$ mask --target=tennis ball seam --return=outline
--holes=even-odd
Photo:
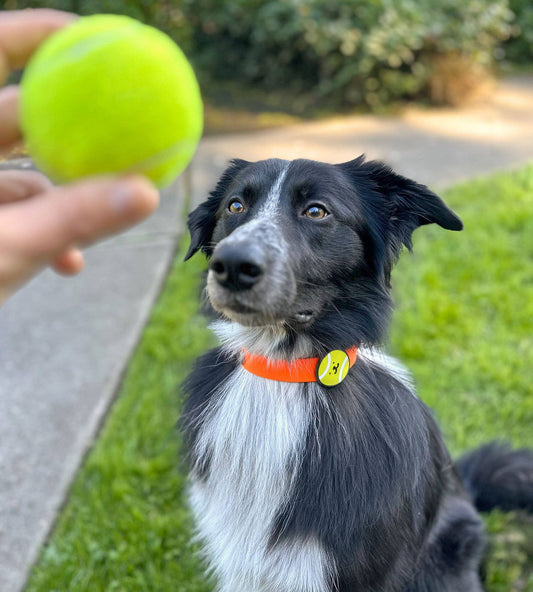
[[[22,78],[23,82],[27,75],[30,71],[33,78],[50,76],[54,70],[60,69],[68,64],[72,64],[81,59],[88,57],[90,53],[107,45],[117,41],[121,41],[125,38],[133,31],[140,28],[142,25],[130,25],[117,30],[103,32],[95,37],[86,39],[78,42],[66,51],[48,56],[43,61],[38,61],[34,65],[39,67],[36,74],[33,65],[27,68]]]
[[[128,170],[137,171],[142,172],[156,167],[185,149],[190,150],[194,150],[198,142],[198,138],[186,139],[177,141],[166,147],[156,153],[133,164]]]

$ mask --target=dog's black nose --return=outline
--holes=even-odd
[[[240,245],[221,245],[216,251],[210,263],[210,268],[217,282],[224,287],[233,291],[241,291],[250,289],[260,280],[264,272],[262,262],[256,257],[249,253]]]

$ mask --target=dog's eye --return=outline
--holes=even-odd
[[[322,206],[316,205],[311,205],[305,212],[305,216],[311,219],[320,219],[325,217],[329,214],[328,213]]]
[[[243,212],[245,208],[243,204],[238,200],[234,200],[229,204],[228,208],[231,213],[235,214],[239,214]]]

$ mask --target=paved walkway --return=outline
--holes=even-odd
[[[306,158],[332,162],[345,162],[365,152],[369,158],[382,158],[399,172],[418,181],[437,188],[492,171],[516,166],[533,158],[533,76],[509,79],[502,83],[484,103],[457,110],[451,109],[424,110],[419,108],[410,109],[400,117],[378,117],[370,115],[345,117],[262,132],[209,138],[204,143],[198,155],[194,187],[195,199],[200,199],[212,182],[214,170],[221,171],[228,158],[237,157],[253,160],[271,157],[288,158]]]
[[[86,269],[80,277],[66,280],[46,271],[0,309],[0,589],[4,592],[18,592],[64,498],[67,488],[109,405],[168,268],[180,230],[179,212],[184,199],[181,180],[165,192],[160,210],[150,220],[122,236],[88,250]],[[400,118],[357,116],[255,133],[206,138],[193,162],[193,198],[198,202],[206,196],[230,157],[243,157],[251,160],[269,157],[297,158],[301,157],[336,162],[348,161],[361,153],[386,160],[400,172],[437,188],[497,169],[519,166],[533,157],[533,78],[519,78],[502,83],[487,103],[460,110],[410,110]]]

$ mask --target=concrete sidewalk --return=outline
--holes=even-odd
[[[80,277],[66,280],[46,271],[0,309],[0,587],[3,592],[18,592],[62,502],[71,481],[106,412],[168,268],[181,227],[178,222],[183,193],[180,180],[164,194],[160,211],[151,219],[125,235],[87,250],[87,268]],[[197,202],[204,199],[231,156],[254,160],[268,157],[309,158],[335,162],[350,160],[361,153],[387,161],[401,173],[437,188],[480,174],[520,165],[533,158],[533,77],[505,81],[487,103],[459,110],[409,110],[400,118],[357,116],[261,132],[205,138],[193,162],[193,198]]]

